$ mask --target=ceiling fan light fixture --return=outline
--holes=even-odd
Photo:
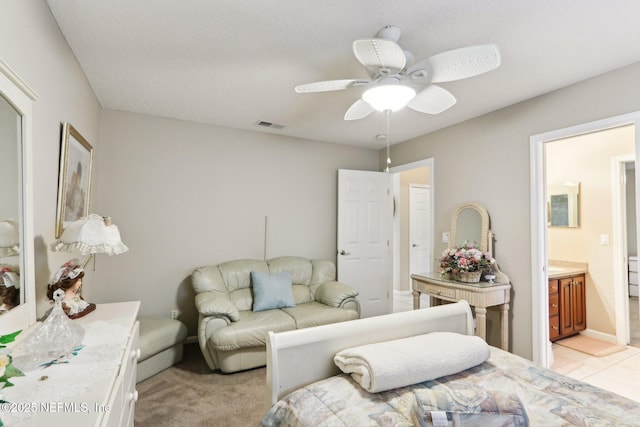
[[[369,89],[362,94],[362,99],[369,104],[375,109],[381,112],[388,111],[388,110],[394,112],[406,106],[408,102],[412,100],[416,96],[416,92],[411,88],[406,86],[395,84],[382,84]]]

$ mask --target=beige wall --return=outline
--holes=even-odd
[[[579,124],[640,110],[640,86],[636,84],[640,64],[635,64],[600,76],[415,139],[392,147],[391,157],[394,166],[426,158],[434,158],[434,231],[436,236],[448,229],[450,215],[458,204],[473,201],[481,203],[487,208],[491,218],[491,228],[496,233],[495,255],[501,267],[512,281],[511,328],[510,334],[513,352],[526,357],[532,357],[531,269],[530,202],[530,136]],[[489,312],[489,342],[499,344],[499,318],[495,309]],[[446,246],[435,239],[435,254]],[[380,151],[379,164],[384,165],[385,153]]]
[[[3,0],[0,4],[0,58],[37,93],[38,98],[33,104],[33,156],[34,218],[36,285],[38,304],[38,315],[42,315],[50,306],[46,296],[46,285],[56,269],[74,255],[49,251],[49,246],[55,239],[55,223],[61,123],[68,121],[99,151],[98,138],[100,107],[84,75],[52,16],[44,0]],[[86,281],[92,282],[90,270]],[[97,192],[93,192],[92,200],[96,200]],[[86,293],[91,296],[90,286]],[[95,174],[100,174],[96,167]]]
[[[377,170],[377,151],[229,129],[113,111],[102,111],[76,60],[61,34],[45,2],[40,0],[5,0],[0,5],[0,57],[40,95],[34,106],[34,160],[36,273],[39,316],[47,310],[46,285],[58,266],[77,255],[50,251],[49,247],[54,241],[61,122],[68,121],[95,147],[90,211],[112,216],[131,252],[116,257],[98,256],[95,271],[88,267],[82,294],[92,302],[142,300],[141,314],[166,317],[173,308],[181,308],[191,336],[195,334],[196,315],[188,275],[194,267],[240,257],[262,258],[264,247],[264,216],[268,216],[267,257],[289,254],[335,259],[337,178],[337,168]]]
[[[635,135],[633,126],[626,126],[604,131],[592,133],[545,144],[547,183],[571,181],[580,181],[580,228],[548,227],[548,259],[588,263],[588,272],[586,279],[587,328],[607,334],[615,335],[615,318],[613,257],[614,251],[612,192],[612,158],[634,153]],[[607,245],[600,244],[600,236],[604,234],[608,235],[611,243]]]
[[[266,258],[289,255],[336,260],[337,169],[376,170],[378,151],[260,133],[244,131],[105,109],[102,114],[101,150],[97,159],[101,171],[96,208],[100,214],[112,216],[131,251],[116,257],[99,257],[96,270],[96,300],[103,302],[131,299],[142,301],[141,315],[167,317],[171,309],[180,308],[191,335],[195,335],[197,318],[189,275],[197,267],[240,258],[263,259],[265,215],[267,219]]]

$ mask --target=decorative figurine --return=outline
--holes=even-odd
[[[16,269],[5,265],[0,268],[0,314],[5,312],[20,304],[20,278]]]
[[[48,286],[47,296],[53,301],[54,292],[58,289],[62,289],[65,294],[62,303],[63,310],[69,318],[74,319],[80,318],[96,309],[96,304],[86,302],[81,295],[81,291],[82,279],[85,273],[81,266],[80,266],[75,259],[64,264],[54,276],[53,280]]]

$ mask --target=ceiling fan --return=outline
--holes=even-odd
[[[447,90],[434,84],[464,79],[488,72],[498,67],[501,61],[500,51],[495,44],[488,44],[465,47],[443,52],[413,64],[413,55],[400,47],[397,42],[402,34],[397,26],[386,26],[377,33],[375,38],[355,40],[353,44],[353,51],[356,58],[367,70],[370,79],[348,79],[321,81],[296,86],[295,91],[299,93],[321,92],[347,89],[353,87],[368,87],[361,97],[347,111],[344,120],[355,120],[365,118],[375,110],[386,112],[395,111],[405,106],[422,113],[439,114],[456,104],[456,98]]]

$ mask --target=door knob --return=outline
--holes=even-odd
[[[412,244],[412,248],[413,247],[421,246],[419,244]]]
[[[346,250],[342,250],[338,253],[341,255],[350,255],[350,253],[345,251]]]

